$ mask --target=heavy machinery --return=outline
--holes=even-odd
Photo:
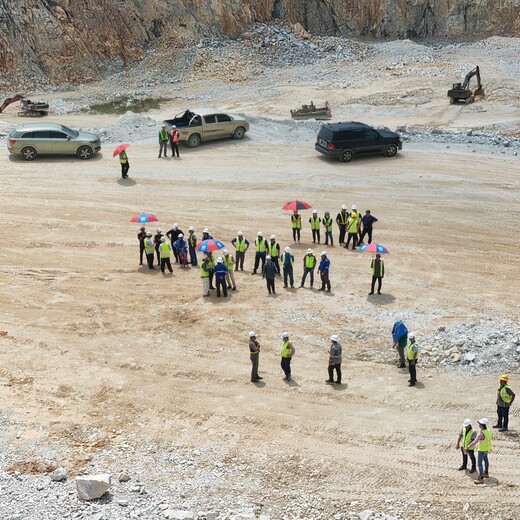
[[[25,96],[21,94],[18,94],[14,96],[5,100],[0,108],[0,114],[8,106],[13,103],[20,101],[18,116],[23,117],[40,117],[48,115],[49,105],[44,102],[33,102],[29,99],[25,98]]]
[[[24,95],[20,94],[18,94],[10,98],[7,98],[0,107],[0,113],[2,113],[7,106],[20,100],[24,98]]]
[[[472,103],[476,97],[484,97],[484,90],[481,81],[479,68],[477,65],[476,68],[472,70],[467,74],[463,83],[457,83],[453,84],[453,88],[448,91],[447,95],[450,99],[450,104],[462,102],[466,104]],[[476,75],[477,87],[475,91],[469,89],[470,80]]]
[[[316,119],[317,120],[328,120],[332,118],[332,115],[330,107],[327,101],[325,102],[325,106],[321,107],[316,107],[312,101],[309,105],[305,104],[299,109],[293,110],[290,111],[292,118],[298,120]]]

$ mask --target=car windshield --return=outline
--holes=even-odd
[[[79,136],[79,132],[78,132],[63,125],[60,125],[62,131],[66,133],[72,137],[77,137]]]

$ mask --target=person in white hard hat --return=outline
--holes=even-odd
[[[153,240],[156,253],[157,257],[157,263],[159,266],[160,262],[160,257],[159,248],[161,243],[161,239],[163,236],[162,232],[160,228],[156,228],[156,233]]]
[[[320,231],[321,219],[318,215],[317,209],[316,211],[314,208],[312,216],[309,218],[309,222],[311,226],[312,236],[313,239],[313,243],[320,243]]]
[[[258,375],[259,360],[260,348],[260,344],[257,339],[256,333],[252,330],[249,334],[249,344],[250,358],[252,365],[251,378],[251,382],[257,382],[263,378]]]
[[[281,348],[281,367],[285,374],[284,380],[291,382],[291,362],[292,358],[295,353],[295,349],[292,343],[289,338],[289,334],[287,332],[283,332],[281,336],[282,341]]]
[[[200,267],[200,274],[202,281],[202,294],[205,298],[210,296],[209,290],[210,291],[209,271],[208,260],[208,256],[204,253],[201,260],[199,265]]]
[[[322,285],[319,291],[324,291],[331,292],[331,285],[329,276],[330,268],[330,260],[328,259],[326,251],[323,251],[320,256],[320,262],[318,267],[318,271],[321,279]]]
[[[312,249],[308,249],[306,254],[303,259],[303,274],[300,287],[303,288],[307,275],[310,274],[310,288],[313,288],[314,280],[314,273],[316,266],[316,258],[314,254]]]
[[[329,349],[329,354],[328,371],[329,377],[326,383],[331,384],[335,383],[339,385],[341,383],[342,375],[341,371],[342,355],[342,347],[340,343],[339,344],[340,339],[337,335],[333,335],[330,337],[331,345]],[[334,382],[334,369],[336,372],[336,379]]]
[[[188,245],[187,241],[184,238],[184,233],[179,233],[177,239],[174,243],[174,250],[176,251],[180,269],[181,268],[187,268],[189,267],[187,259]]]
[[[356,210],[356,205],[352,205],[352,210],[348,219],[347,224],[347,239],[346,244],[343,246],[348,249],[351,239],[353,244],[352,246],[352,250],[356,250],[356,247],[358,239],[358,235],[360,227],[360,218],[358,218],[358,214]]]
[[[159,247],[160,259],[160,269],[162,273],[165,273],[166,266],[171,274],[173,272],[170,259],[170,255],[171,249],[170,244],[166,241],[166,237],[162,236]]]
[[[162,152],[164,152],[164,156],[166,159],[167,155],[167,145],[169,141],[169,135],[165,124],[162,124],[161,129],[159,132],[158,136],[159,144],[160,145],[158,158],[162,158],[161,157]]]
[[[195,234],[195,230],[193,226],[189,226],[188,246],[189,250],[190,262],[192,266],[196,266],[198,262],[197,261],[197,255],[196,250],[197,242],[197,238]]]
[[[178,253],[174,245],[176,241],[177,241],[180,234],[183,234],[183,231],[180,229],[178,224],[174,222],[171,229],[166,232],[166,236],[168,237],[171,243],[173,252],[174,253],[175,261],[177,264],[179,262],[179,258]]]
[[[214,237],[212,237],[208,228],[204,228],[203,232],[202,233],[202,241],[211,239]]]
[[[280,252],[280,246],[276,240],[276,236],[274,234],[270,236],[270,241],[267,245],[267,252],[271,259],[271,260],[275,267],[278,276],[282,275],[281,274],[280,266],[279,262]]]
[[[223,261],[225,266],[227,270],[226,277],[227,289],[236,290],[236,284],[234,274],[234,269],[235,261],[233,257],[226,248],[223,251]]]
[[[469,448],[469,446],[475,439],[477,435],[476,431],[473,428],[471,419],[465,419],[458,437],[456,447],[457,450],[461,449],[462,455],[462,465],[458,469],[460,471],[467,470],[468,454],[471,461],[471,468],[470,473],[474,473],[476,470],[475,447]]]
[[[221,288],[224,297],[227,297],[226,277],[227,273],[227,269],[225,265],[222,257],[217,257],[217,263],[214,268],[214,272],[216,280],[217,297],[221,297]]]
[[[236,251],[236,258],[235,271],[238,271],[239,267],[242,272],[244,270],[244,266],[245,254],[248,249],[250,245],[249,240],[245,239],[242,231],[238,231],[237,236],[231,240],[231,244],[235,247]]]
[[[151,232],[147,232],[144,241],[144,245],[146,257],[149,269],[154,269],[153,265],[154,261],[155,246],[153,240],[153,236]]]
[[[346,205],[342,205],[340,211],[336,217],[336,222],[338,226],[339,230],[339,245],[344,244],[344,242],[346,231],[347,221],[349,217],[349,213],[348,213]]]
[[[265,262],[266,253],[267,247],[267,243],[263,236],[263,232],[259,231],[255,240],[255,246],[256,250],[254,268],[252,274],[253,275],[257,274],[257,271],[259,267],[260,261],[262,264],[261,269],[263,269]]]
[[[291,288],[294,288],[294,272],[293,268],[294,264],[294,257],[289,247],[286,247],[284,251],[281,256],[281,261],[283,272],[284,288],[288,288],[288,282],[290,282]]]
[[[474,440],[469,444],[468,449],[476,446],[477,450],[477,461],[479,472],[479,478],[473,482],[476,484],[483,484],[485,478],[489,478],[489,464],[488,455],[491,451],[492,447],[492,437],[491,432],[488,426],[489,422],[488,418],[483,418],[478,421],[480,431]]]
[[[179,131],[176,126],[177,125],[172,125],[171,128],[170,135],[170,139],[172,158],[175,157],[175,152],[177,156],[178,158],[179,156],[179,149],[178,145],[179,139]]]
[[[267,284],[268,294],[276,294],[275,287],[275,277],[277,274],[276,268],[272,260],[270,255],[266,255],[266,262],[262,269],[262,278],[266,279]]]

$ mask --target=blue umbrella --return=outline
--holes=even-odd
[[[210,239],[202,241],[197,245],[196,249],[197,251],[206,253],[222,249],[225,247],[223,243],[215,239]]]

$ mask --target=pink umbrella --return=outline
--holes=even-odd
[[[113,157],[120,154],[120,153],[128,148],[129,144],[119,144],[121,145],[117,146],[113,152]]]

